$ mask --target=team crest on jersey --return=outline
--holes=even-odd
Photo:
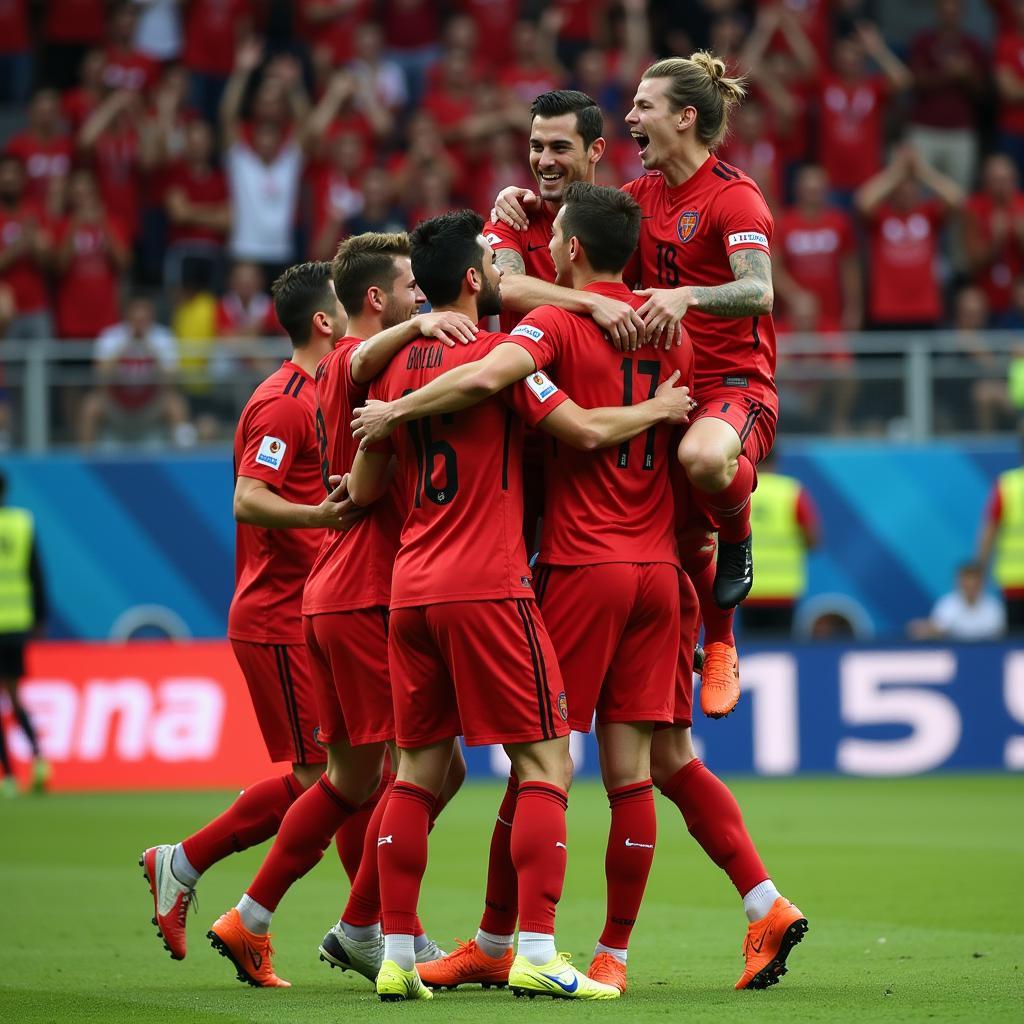
[[[563,721],[567,721],[568,713],[568,708],[566,695],[564,691],[561,691],[558,696],[558,707],[559,713]]]
[[[691,240],[695,233],[699,224],[700,218],[699,212],[695,210],[687,210],[681,214],[677,223],[677,233],[681,242],[685,243]]]

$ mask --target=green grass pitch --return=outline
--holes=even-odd
[[[229,794],[61,796],[16,799],[0,806],[0,1021],[16,1024],[47,1021],[328,1023],[406,1018],[453,1022],[582,1020],[649,1021],[1024,1021],[1024,934],[1021,891],[1024,862],[1024,779],[1017,777],[937,777],[902,781],[824,779],[737,782],[735,790],[778,886],[808,915],[811,931],[790,959],[791,970],[779,986],[764,992],[734,993],[745,923],[735,891],[689,838],[675,809],[659,798],[660,830],[655,868],[630,952],[630,990],[621,1002],[589,1005],[516,1000],[506,991],[440,992],[429,1005],[380,1004],[362,978],[327,969],[316,957],[317,941],[336,918],[347,889],[334,851],[287,896],[275,920],[276,969],[295,986],[284,991],[253,990],[236,982],[230,964],[212,951],[204,937],[210,922],[236,900],[259,862],[261,850],[248,851],[213,868],[200,884],[201,911],[190,918],[188,959],[172,963],[150,926],[151,903],[136,860],[143,846],[178,839],[224,806]],[[473,934],[479,915],[489,833],[501,789],[495,784],[470,784],[445,813],[431,839],[431,859],[420,911],[431,934],[443,944]],[[598,786],[581,782],[570,796],[569,877],[559,912],[559,945],[585,966],[603,920],[603,852],[608,810]]]

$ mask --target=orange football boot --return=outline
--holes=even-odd
[[[726,717],[734,709],[740,697],[740,684],[737,652],[735,648],[720,641],[706,645],[701,676],[701,688],[700,695],[702,712],[708,717],[715,719]]]
[[[274,973],[271,959],[274,951],[270,943],[270,934],[258,935],[246,929],[236,908],[232,908],[218,919],[207,934],[213,948],[232,962],[236,969],[238,980],[254,987],[291,987],[289,982],[280,978]]]
[[[604,952],[596,953],[587,972],[588,977],[598,982],[618,988],[623,995],[626,990],[626,965],[611,954]]]
[[[425,963],[415,964],[422,982],[433,988],[454,989],[463,984],[480,984],[484,989],[506,987],[515,955],[510,947],[501,958],[496,959],[485,955],[474,940],[468,942],[457,940],[456,949],[445,957]]]
[[[775,900],[769,913],[760,920],[749,924],[743,950],[745,969],[734,989],[764,989],[777,983],[787,971],[786,960],[795,945],[802,940],[808,929],[808,923],[799,908],[781,896]]]

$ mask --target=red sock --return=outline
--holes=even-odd
[[[491,837],[484,912],[480,924],[480,930],[503,936],[514,934],[518,913],[518,880],[511,853],[512,826],[517,806],[518,780],[514,770],[510,775]]]
[[[566,822],[567,794],[560,787],[544,782],[520,783],[511,833],[511,854],[518,880],[518,903],[520,919],[520,931],[554,934],[555,910],[562,893],[567,860],[566,837]]]
[[[382,818],[377,850],[383,931],[387,934],[419,935],[420,927],[416,912],[422,879],[427,863],[427,838],[431,811],[435,797],[429,791],[407,782],[401,781],[394,784]]]
[[[599,943],[618,950],[627,948],[631,932],[637,918],[654,857],[657,825],[652,782],[648,780],[608,791],[611,814],[611,822],[605,864],[607,887],[607,913],[605,925]]]
[[[661,792],[680,809],[689,831],[713,862],[725,871],[742,897],[769,876],[748,833],[737,801],[725,784],[706,768],[699,759],[694,759],[684,766],[661,788]]]
[[[377,840],[380,834],[380,828],[394,781],[394,773],[383,777],[387,787],[375,806],[366,829],[362,854],[359,869],[353,881],[348,900],[341,917],[344,922],[356,926],[368,926],[380,922],[380,898],[377,850]]]
[[[734,478],[725,489],[712,494],[693,487],[693,495],[718,523],[720,540],[730,542],[738,542],[743,540],[750,534],[750,496],[754,486],[755,474],[753,464],[742,453],[738,459],[738,467]]]
[[[700,621],[704,623],[704,645],[720,642],[732,647],[736,647],[733,629],[734,609],[724,610],[719,607],[713,596],[713,586],[716,568],[713,558],[691,559],[684,555],[683,560],[684,566],[694,586],[700,605]]]
[[[374,794],[359,808],[357,812],[346,820],[335,835],[335,843],[339,858],[351,884],[354,885],[363,857],[366,834],[372,816],[388,784],[388,778],[382,773],[381,782]]]
[[[243,790],[227,810],[196,833],[183,841],[183,849],[191,865],[200,873],[229,855],[258,844],[275,835],[287,810],[303,791],[302,783],[292,774],[263,780]]]
[[[250,897],[270,911],[274,911],[292,883],[302,877],[320,861],[333,836],[345,820],[357,811],[330,782],[325,774],[295,801],[282,820],[276,839],[247,892]]]

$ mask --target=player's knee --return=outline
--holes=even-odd
[[[381,775],[380,770],[367,769],[359,771],[345,770],[339,765],[329,765],[327,773],[328,779],[333,787],[352,805],[359,806],[368,801],[374,794],[379,786]]]
[[[680,452],[680,457],[689,479],[693,486],[705,492],[716,493],[729,485],[729,460],[726,454],[716,445],[703,442],[697,442],[687,445],[685,439]]]
[[[689,729],[666,729],[656,733],[652,744],[650,765],[652,782],[659,788],[663,788],[679,770],[695,759],[695,755]]]

